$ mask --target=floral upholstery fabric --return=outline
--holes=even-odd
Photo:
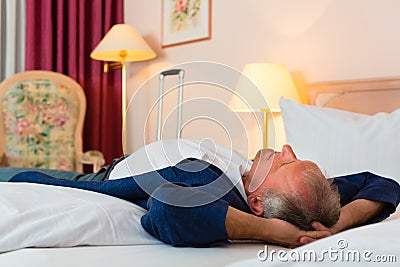
[[[6,162],[8,166],[19,167],[25,167],[44,168],[68,170],[74,170],[75,166],[74,134],[79,112],[79,101],[74,91],[61,85],[54,84],[47,80],[33,80],[19,83],[9,89],[3,100],[3,106],[2,110],[5,123],[6,139]]]

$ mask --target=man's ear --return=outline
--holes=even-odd
[[[264,213],[264,209],[263,204],[261,200],[258,196],[254,194],[250,194],[247,198],[249,205],[250,208],[253,213],[258,216],[262,216]]]

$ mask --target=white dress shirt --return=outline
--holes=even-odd
[[[225,174],[239,190],[246,202],[247,198],[242,181],[242,176],[247,174],[250,171],[252,163],[247,157],[232,149],[218,145],[207,139],[201,140],[175,139],[168,139],[152,143],[143,147],[130,155],[126,158],[117,164],[111,172],[109,178],[111,180],[140,174],[164,168],[175,165],[184,159],[189,158],[199,159],[210,163],[222,170]]]

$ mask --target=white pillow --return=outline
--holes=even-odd
[[[141,207],[123,200],[98,193],[78,189],[29,183],[0,183],[0,252],[9,251],[29,247],[67,247],[85,245],[124,245],[147,244],[158,244],[162,243],[144,231],[140,223],[140,218],[146,212]]]
[[[399,182],[400,174],[400,109],[389,114],[379,113],[373,116],[327,108],[299,104],[291,100],[281,99],[280,104],[286,133],[287,143],[292,146],[299,159],[309,160],[313,161],[331,177],[365,171],[369,171],[382,176],[394,179]]]

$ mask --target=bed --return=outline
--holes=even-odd
[[[0,187],[0,213],[3,217],[0,221],[0,266],[31,266],[35,267],[58,266],[244,266],[256,266],[268,264],[269,266],[314,264],[319,265],[356,265],[369,260],[331,259],[325,254],[325,261],[294,259],[298,255],[309,255],[309,251],[314,251],[318,256],[330,248],[341,253],[352,250],[356,250],[367,253],[372,264],[378,262],[377,256],[382,256],[378,261],[395,262],[400,261],[400,210],[383,222],[346,231],[293,250],[253,241],[234,241],[231,245],[211,248],[176,248],[161,243],[149,235],[140,227],[139,220],[144,211],[140,207],[122,200],[95,193],[69,188],[65,189],[49,190],[46,185],[27,185],[16,188],[14,184]],[[300,105],[289,100],[282,100],[281,107],[288,141],[293,147],[299,158],[314,160],[331,176],[366,170],[372,171],[400,182],[400,169],[398,165],[400,146],[400,112],[396,112],[400,105],[400,78],[392,78],[312,84],[308,85],[311,103],[318,106]],[[12,219],[4,221],[5,214],[19,214]],[[42,218],[43,210],[51,211],[47,219]],[[19,239],[9,233],[18,230]],[[30,195],[34,201],[22,201]],[[364,114],[374,114],[381,111],[387,112],[372,116]],[[353,153],[362,155],[355,160]],[[21,201],[11,201],[12,197]],[[327,147],[331,153],[325,153]],[[335,109],[343,109],[348,111],[340,111]],[[343,151],[350,152],[343,155]],[[31,218],[35,218],[33,224]]]

